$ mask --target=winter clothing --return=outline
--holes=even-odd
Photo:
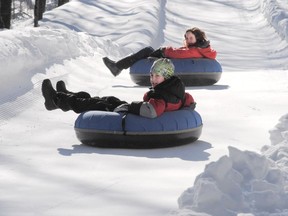
[[[150,54],[149,57],[162,58],[164,58],[165,57],[163,52],[165,48],[163,47],[161,47],[157,49]]]
[[[161,115],[163,112],[177,110],[185,106],[185,107],[190,106],[193,110],[196,104],[193,98],[189,93],[185,93],[185,87],[182,81],[177,76],[172,76],[148,91],[143,97],[143,101],[139,102],[133,102],[130,104],[113,96],[103,97],[87,97],[88,93],[82,92],[73,93],[67,90],[64,81],[57,82],[57,90],[61,90],[61,92],[55,90],[52,86],[51,81],[47,79],[42,82],[42,93],[45,100],[44,104],[47,110],[54,110],[59,108],[63,111],[73,110],[74,112],[79,113],[92,110],[110,111],[121,112],[127,112],[150,118],[154,118]],[[78,97],[82,95],[86,97]]]
[[[159,49],[155,50],[150,46],[143,49],[134,54],[128,56],[116,62],[111,60],[105,56],[103,59],[104,63],[108,68],[114,76],[119,75],[123,69],[126,69],[130,67],[136,62],[142,59],[150,57],[163,58],[174,58],[178,59],[187,58],[205,58],[216,59],[217,52],[210,47],[210,42],[207,38],[205,32],[197,27],[193,27],[186,30],[184,36],[186,41],[184,46],[179,48],[167,47],[160,47]],[[188,35],[190,34],[190,37],[186,36]]]
[[[73,93],[67,90],[66,87],[65,83],[61,80],[56,83],[56,88],[57,92],[62,92],[68,94],[74,94],[76,97],[81,98],[89,98],[91,97],[89,93],[81,91],[82,92]]]
[[[193,46],[201,48],[206,48],[210,46],[210,41],[208,40],[197,40],[197,41],[194,46],[193,44],[189,46],[187,47],[193,47]]]
[[[112,111],[117,107],[122,104],[126,104],[127,103],[126,101],[122,101],[119,99],[113,96],[108,96],[106,97],[99,97],[85,98],[81,98],[73,97],[68,99],[68,103],[70,104],[71,108],[74,112],[79,113],[87,111],[95,110],[106,111]]]
[[[151,47],[149,46],[142,49],[136,53],[126,57],[118,61],[116,64],[117,67],[122,69],[126,69],[130,67],[135,63],[140,60],[149,57],[154,51],[155,50]]]
[[[56,96],[57,98],[56,92],[53,88],[50,80],[49,79],[45,79],[42,83],[42,94],[45,100],[44,104],[47,110],[53,110],[58,108],[56,104]]]
[[[202,48],[194,46],[186,47],[174,48],[170,47],[166,47],[164,51],[164,56],[168,58],[176,58],[180,59],[187,58],[204,58],[215,59],[217,54],[217,52],[210,47],[210,44],[208,47]]]
[[[126,69],[130,67],[135,63],[140,60],[149,57],[154,51],[155,50],[151,47],[144,47],[146,48],[142,49],[136,53],[128,56],[116,62],[111,60],[107,57],[104,57],[103,60],[104,63],[114,76],[116,76],[120,74],[123,69]]]
[[[144,59],[149,57],[164,58],[174,58],[178,59],[189,58],[203,58],[216,59],[217,52],[211,48],[209,41],[198,41],[197,43],[188,47],[173,48],[171,47],[162,47],[156,50],[149,46],[142,49],[136,53],[126,57],[116,62],[111,60],[107,57],[104,57],[103,60],[104,63],[114,76],[118,76],[122,70],[130,67],[139,60]]]
[[[174,75],[174,70],[175,68],[171,60],[164,58],[162,58],[155,61],[154,62],[150,70],[151,72],[152,73],[163,76],[166,80]]]
[[[154,118],[159,116],[165,112],[168,111],[178,110],[182,107],[186,107],[190,106],[195,108],[195,102],[193,98],[189,93],[185,93],[185,87],[182,81],[176,76],[172,76],[172,77],[159,84],[146,93],[143,98],[143,101],[139,102],[133,102],[125,107],[128,112],[150,118]],[[113,111],[118,111],[117,109]]]
[[[117,67],[116,63],[117,62],[113,61],[107,57],[105,57],[104,56],[103,61],[106,66],[111,72],[114,76],[118,76],[121,73],[122,69]]]
[[[42,94],[45,100],[44,104],[47,110],[54,110],[59,108],[63,111],[67,111],[72,110],[77,113],[79,113],[91,110],[112,111],[117,107],[122,104],[128,103],[126,101],[122,101],[117,98],[113,96],[103,97],[90,97],[89,93],[84,92],[80,92],[74,93],[67,90],[63,81],[59,81],[57,84],[58,89],[56,90],[61,90],[61,92],[55,90],[52,85],[50,79],[45,79],[42,84]],[[61,89],[61,82],[63,82],[65,89],[63,89],[63,84]]]

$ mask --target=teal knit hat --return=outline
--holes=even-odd
[[[166,80],[174,75],[174,70],[175,68],[171,60],[166,58],[161,58],[155,61],[154,62],[150,70],[150,72],[155,74],[162,75]]]

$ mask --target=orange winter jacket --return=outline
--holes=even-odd
[[[164,49],[164,53],[165,57],[170,58],[182,59],[187,58],[204,58],[215,59],[217,54],[217,52],[209,46],[205,48],[193,47],[189,47],[191,48],[185,47],[175,48],[171,47],[167,47]]]

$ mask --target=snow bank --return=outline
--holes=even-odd
[[[264,15],[267,19],[269,23],[273,26],[276,31],[281,37],[287,41],[288,41],[288,15],[287,8],[288,10],[287,2],[274,0],[262,0],[261,5],[261,9]]]
[[[99,48],[103,49],[105,45],[102,41],[97,40],[96,38],[92,37],[85,33],[79,33],[62,29],[28,28],[24,28],[26,29],[2,31],[0,35],[1,38],[0,43],[1,50],[0,55],[0,67],[5,69],[5,73],[9,74],[12,73],[17,73],[24,70],[30,71],[45,66],[47,67],[53,64],[62,63],[64,59],[75,58],[81,56],[93,55],[97,50],[99,53]]]
[[[33,89],[32,77],[37,73],[41,73],[45,74],[48,69],[58,64],[62,64],[66,60],[70,60],[74,58],[97,55],[111,52],[111,50],[120,50],[118,46],[108,40],[102,40],[83,32],[78,32],[62,29],[53,29],[43,28],[26,28],[14,30],[6,30],[0,32],[0,45],[1,49],[0,54],[0,71],[1,81],[0,92],[7,92],[0,95],[0,101],[3,103],[13,99],[26,92]]]
[[[249,151],[241,151],[233,147],[229,147],[229,156],[223,156],[218,161],[208,164],[203,173],[198,176],[195,181],[193,187],[189,188],[182,194],[178,200],[180,210],[171,213],[171,215],[190,215],[204,215],[223,216],[242,215],[247,214],[261,216],[259,215],[288,216],[288,171],[287,167],[288,163],[288,114],[281,118],[279,124],[276,125],[274,129],[270,131],[272,145],[263,147],[262,151],[264,155]]]
[[[91,35],[104,39],[108,39],[117,44],[120,44],[123,51],[123,55],[126,55],[145,46],[151,45],[152,47],[157,46],[162,38],[158,36],[162,34],[163,26],[160,24],[165,21],[165,18],[161,12],[164,7],[166,1],[150,1],[148,5],[146,0],[115,1],[102,1],[78,0],[76,1],[71,1],[68,3],[46,13],[40,24],[51,27],[51,28],[72,29],[78,32],[87,32]]]
[[[282,167],[285,172],[288,172],[288,113],[280,118],[279,122],[270,132],[271,146],[264,146],[262,149],[263,154],[274,161],[278,165]]]

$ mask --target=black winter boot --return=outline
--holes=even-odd
[[[75,97],[75,96],[61,92],[57,92],[57,107],[61,109],[62,111],[66,112],[70,110],[71,110],[71,108],[70,101],[74,99]]]
[[[57,92],[61,92],[63,93],[70,94],[78,98],[89,98],[91,97],[89,93],[83,91],[74,93],[75,92],[68,91],[64,82],[64,81],[61,80],[57,82],[56,85]]]
[[[66,89],[66,85],[65,85],[64,81],[61,80],[57,82],[56,85],[56,90],[59,92],[68,93],[72,93],[70,92]]]
[[[126,69],[132,66],[133,64],[142,59],[144,59],[150,56],[150,54],[154,52],[154,50],[153,48],[149,46],[142,49],[136,53],[128,56],[116,62],[109,59],[110,58],[105,57],[104,56],[103,61],[105,64],[109,69],[114,76],[116,76],[120,74],[123,69]]]
[[[113,61],[107,57],[105,57],[104,56],[103,61],[106,66],[111,72],[114,76],[118,76],[121,73],[122,69],[117,67],[116,63],[117,62]]]
[[[58,108],[58,106],[56,104],[57,99],[57,95],[55,90],[52,85],[50,80],[49,79],[45,79],[42,83],[42,94],[45,100],[44,104],[47,110],[53,110]]]

